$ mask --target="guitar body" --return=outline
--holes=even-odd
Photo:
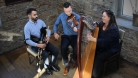
[[[81,48],[83,48],[83,46],[81,46],[82,39],[82,35],[83,29],[86,24],[83,22],[82,21],[83,18],[81,18],[81,24],[80,29],[78,33],[79,33],[77,43],[77,53],[78,67],[73,77],[74,78],[91,78],[92,77],[92,73],[94,61],[95,54],[96,48],[96,42],[90,41],[88,43],[82,55],[81,54]],[[95,39],[96,38],[98,37],[99,27],[97,27],[92,31],[92,35]]]

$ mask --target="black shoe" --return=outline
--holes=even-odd
[[[53,66],[50,66],[50,69],[56,72],[59,72],[60,69],[58,69],[60,68],[55,65],[51,65]]]
[[[46,74],[51,75],[54,73],[48,68],[46,68]]]

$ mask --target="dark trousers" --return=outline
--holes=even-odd
[[[99,77],[104,67],[104,64],[107,59],[113,55],[117,53],[108,52],[106,51],[104,52],[100,52],[96,53],[94,61],[93,73],[93,77]]]
[[[56,47],[49,42],[46,46],[45,50],[43,50],[42,54],[42,58],[45,62],[45,59],[50,55],[54,55],[55,58],[54,59],[51,63],[50,61],[50,65],[54,65],[56,62],[57,57],[58,55],[58,51]],[[33,51],[34,50],[36,52],[38,52],[38,47],[31,47]]]
[[[61,54],[63,58],[65,64],[66,63],[68,62],[68,56],[67,49],[68,51],[68,47],[70,44],[73,49],[73,55],[70,60],[73,59],[75,62],[77,58],[76,52],[77,42],[77,35],[68,36],[66,35],[62,35],[61,38]]]

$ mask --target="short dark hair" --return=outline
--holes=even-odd
[[[34,8],[31,8],[27,9],[26,15],[27,14],[28,15],[29,14],[33,11],[38,11]]]
[[[65,2],[63,5],[64,8],[67,8],[72,5],[68,2]]]

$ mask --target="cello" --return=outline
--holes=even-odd
[[[73,77],[74,78],[90,78],[92,77],[92,73],[95,54],[96,48],[96,42],[91,41],[87,42],[89,41],[86,41],[86,34],[84,38],[83,35],[88,33],[92,33],[91,35],[95,38],[97,38],[98,37],[99,27],[98,28],[99,24],[97,22],[93,23],[93,21],[92,17],[88,16],[81,16],[80,21],[80,27],[78,32],[77,45],[77,52],[78,68],[77,68],[75,73]],[[84,43],[87,44],[85,48],[84,47],[83,45],[82,47],[82,42],[86,42]],[[86,50],[82,51],[82,49],[83,48]],[[90,32],[85,32],[87,30]]]

